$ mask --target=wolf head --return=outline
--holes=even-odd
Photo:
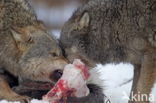
[[[66,22],[62,30],[61,36],[60,38],[60,42],[65,51],[65,57],[66,55],[71,62],[75,59],[73,58],[78,58],[82,59],[82,61],[86,63],[90,66],[93,66],[94,63],[86,57],[88,41],[87,42],[89,30],[90,17],[88,13],[86,12],[82,14],[71,18],[68,22]]]
[[[16,46],[16,51],[18,52],[17,61],[17,65],[19,65],[20,70],[19,68],[18,76],[25,79],[31,79],[29,80],[48,82],[57,81],[60,77],[62,73],[64,67],[67,63],[66,59],[63,57],[61,48],[59,46],[56,40],[50,36],[46,29],[38,24],[39,25],[35,25],[22,28],[15,28],[11,30],[12,35]]]
[[[113,6],[114,8],[113,7],[109,5],[110,1],[100,0],[90,0],[89,2],[78,9],[73,15],[65,24],[62,30],[61,36],[60,39],[61,44],[65,50],[66,55],[69,59],[70,60],[74,60],[71,58],[80,58],[92,64],[98,63],[102,63],[104,64],[110,62],[119,62],[120,60],[124,61],[126,56],[126,51],[123,49],[127,48],[123,45],[128,42],[126,40],[127,36],[124,30],[125,30],[124,25],[126,25],[122,22],[118,22],[120,21],[122,17],[120,17],[120,11],[118,11],[115,7],[117,6]],[[118,25],[122,25],[123,26],[118,26]],[[130,32],[128,31],[127,35]]]
[[[59,45],[56,40],[52,37],[50,35],[43,24],[37,20],[36,16],[31,7],[27,1],[28,0],[1,0],[0,3],[0,7],[2,12],[0,14],[0,25],[1,23],[0,30],[0,52],[1,50],[0,57],[0,65],[1,65],[5,68],[11,73],[23,79],[27,79],[35,81],[52,82],[54,82],[58,80],[62,73],[62,71],[64,67],[67,63],[66,59],[62,56],[62,51],[59,46]]]

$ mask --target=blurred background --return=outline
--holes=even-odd
[[[61,29],[63,25],[65,22],[66,21],[70,18],[75,10],[81,5],[87,1],[88,0],[31,0],[31,2],[30,2],[35,11],[37,15],[37,18],[42,21],[44,22],[44,23],[47,27],[51,33],[52,34],[57,38],[59,38]]]

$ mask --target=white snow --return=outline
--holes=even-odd
[[[96,69],[98,69],[100,73],[100,77],[104,82],[103,81],[104,88],[104,92],[106,96],[110,99],[111,103],[125,103],[129,100],[125,99],[123,99],[124,92],[125,93],[129,96],[131,88],[133,75],[133,66],[131,64],[127,64],[122,63],[118,64],[112,64],[102,65],[98,64]],[[124,83],[128,82],[126,81],[130,81],[129,83],[125,84]]]
[[[152,89],[151,94],[153,94],[153,102],[150,103],[156,103],[156,82]]]
[[[34,99],[29,103],[50,103],[46,101],[41,100],[43,101],[35,99]],[[3,101],[0,101],[0,103],[21,103],[19,102],[9,102],[5,100],[1,100]]]
[[[3,101],[0,101],[0,103],[21,103],[19,102],[9,102],[5,100],[1,100]]]

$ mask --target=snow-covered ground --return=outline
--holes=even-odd
[[[126,93],[128,97],[129,96],[131,88],[133,75],[133,66],[129,64],[125,64],[121,63],[116,65],[115,64],[99,65],[97,65],[96,69],[98,69],[100,73],[100,80],[101,78],[104,82],[103,81],[104,91],[105,95],[110,99],[111,103],[125,103],[129,100],[123,99],[123,94]],[[130,82],[126,83],[127,81],[131,81]]]

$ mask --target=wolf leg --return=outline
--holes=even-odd
[[[5,75],[1,75],[0,73],[0,100],[4,100],[2,99],[6,100],[11,101],[20,101],[22,103],[28,103],[30,99],[29,97],[25,96],[18,95],[17,93],[13,92],[8,83],[7,82],[7,81],[4,76]]]
[[[138,73],[138,78],[135,78],[136,76],[133,78],[135,79],[133,80],[138,79],[136,83],[136,84],[133,85],[130,99],[129,103],[150,103],[150,102],[153,98],[154,97],[150,94],[156,78],[156,58],[152,55],[145,55],[143,59],[140,71],[139,75]],[[133,92],[133,97],[132,95]],[[136,82],[132,82],[134,83]]]

